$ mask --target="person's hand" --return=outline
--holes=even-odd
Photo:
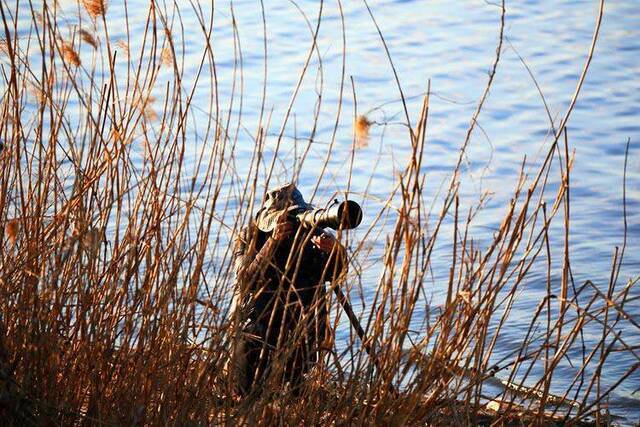
[[[294,230],[294,226],[288,219],[288,215],[284,212],[278,219],[275,227],[272,233],[272,238],[276,241],[281,242],[289,238]]]
[[[326,253],[330,253],[337,244],[338,248],[340,250],[340,244],[335,237],[331,234],[325,231],[323,231],[320,235],[311,237],[311,241],[316,248]]]

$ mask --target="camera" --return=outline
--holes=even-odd
[[[362,210],[360,206],[357,202],[350,200],[346,200],[342,202],[338,202],[338,200],[334,200],[333,204],[326,208],[315,208],[308,210],[298,210],[293,212],[296,221],[304,227],[311,228],[317,227],[322,228],[328,227],[335,230],[342,229],[352,229],[358,227],[362,220]]]

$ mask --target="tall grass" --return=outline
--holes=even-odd
[[[263,102],[258,129],[243,129],[242,116],[234,113],[242,101],[242,52],[234,21],[235,59],[232,92],[226,97],[219,93],[210,5],[191,4],[204,44],[196,73],[185,80],[185,35],[178,9],[149,3],[140,44],[133,47],[127,19],[127,40],[110,38],[106,19],[116,4],[85,0],[77,5],[77,15],[66,14],[54,1],[26,8],[1,0],[3,96],[0,101],[0,248],[0,417],[12,424],[200,424],[248,422],[299,424],[453,424],[518,421],[533,422],[601,420],[608,395],[638,368],[638,361],[608,387],[601,384],[601,370],[614,350],[639,358],[619,329],[639,327],[624,309],[637,278],[623,282],[618,278],[625,247],[615,249],[609,284],[572,283],[569,239],[572,154],[565,129],[593,53],[593,45],[571,104],[542,162],[533,169],[525,161],[498,231],[480,247],[470,232],[481,204],[462,212],[459,189],[465,151],[496,73],[502,45],[505,9],[503,4],[497,54],[449,183],[436,205],[426,201],[424,159],[429,113],[429,92],[415,118],[404,107],[411,151],[386,201],[367,209],[369,227],[356,240],[345,232],[338,236],[349,249],[350,273],[343,282],[331,284],[342,293],[327,293],[334,329],[350,328],[342,303],[356,292],[374,240],[384,242],[378,282],[365,284],[376,291],[357,321],[364,330],[364,342],[355,333],[344,349],[334,343],[307,378],[301,397],[277,381],[278,362],[262,395],[236,400],[226,371],[231,337],[229,299],[233,292],[232,241],[257,208],[265,189],[275,181],[292,107],[312,57],[319,55],[316,40],[323,11],[309,24],[312,43],[279,131],[270,142],[274,155],[266,150],[271,118]],[[498,361],[493,353],[518,295],[533,268],[547,268],[547,290],[516,350]],[[440,306],[430,311],[416,341],[412,326],[428,301],[425,285],[435,252],[449,247],[451,263],[446,295]],[[552,281],[551,223],[560,222],[565,233],[559,285]],[[568,357],[578,371],[560,396],[550,391],[557,367]],[[292,176],[302,173],[318,124],[318,114],[307,128],[312,137],[295,145],[300,157]],[[241,128],[255,143],[248,168],[239,167],[238,151],[247,141],[239,137]],[[355,114],[354,150],[366,137],[372,122]],[[593,348],[584,347],[583,330],[588,325],[600,327],[601,337]],[[487,394],[487,383],[497,376],[507,385],[500,396]],[[557,173],[561,183],[553,193],[546,183]],[[335,129],[321,175],[329,168],[330,153],[336,138]],[[193,134],[203,142],[194,153]],[[390,217],[394,224],[380,231]],[[593,36],[596,41],[602,10]]]

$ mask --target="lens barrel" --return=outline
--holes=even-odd
[[[352,229],[357,227],[362,221],[362,210],[360,206],[357,202],[351,200],[347,200],[342,202],[334,204],[326,209],[322,208],[318,208],[301,212],[296,215],[297,220],[304,226],[311,228],[316,227],[323,228],[327,227],[335,230],[342,229]]]

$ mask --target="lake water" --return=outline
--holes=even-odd
[[[571,178],[571,228],[572,270],[576,284],[588,279],[606,289],[614,247],[623,244],[622,196],[625,143],[631,138],[627,179],[627,247],[620,277],[621,283],[640,275],[640,6],[635,0],[608,2],[594,59],[569,125],[570,148],[575,150],[575,163]],[[518,54],[526,61],[542,90],[557,125],[573,94],[591,42],[598,5],[595,1],[507,2],[504,46],[496,78],[474,134],[463,176],[462,205],[472,205],[484,190],[493,192],[492,198],[478,218],[472,232],[479,241],[490,236],[502,218],[512,194],[524,155],[533,164],[549,147],[549,123],[541,98]],[[406,96],[410,117],[415,123],[429,80],[432,91],[425,161],[428,194],[435,196],[442,181],[449,177],[495,56],[499,26],[499,8],[482,0],[459,2],[439,1],[371,0],[370,7],[384,35]],[[379,124],[372,127],[369,144],[355,151],[351,189],[356,197],[370,187],[369,195],[385,199],[396,182],[396,171],[411,150],[406,128],[398,123],[404,120],[397,86],[380,39],[363,1],[343,1],[345,28],[345,86],[335,148],[316,200],[322,201],[336,191],[345,190],[351,155],[355,91],[358,112]],[[264,74],[262,12],[258,0],[234,0],[233,13],[229,1],[216,2],[213,38],[219,83],[219,99],[228,100],[233,89],[234,51],[233,14],[242,55],[242,125],[231,137],[239,137],[237,164],[240,177],[248,164],[255,144],[250,136],[258,128]],[[340,14],[336,1],[324,4],[318,44],[323,67],[314,53],[284,134],[288,136],[309,137],[320,91],[322,95],[317,132],[298,184],[305,195],[312,191],[331,140],[340,98],[343,46]],[[271,118],[268,134],[277,134],[311,44],[311,33],[302,11],[315,27],[318,13],[318,1],[265,1],[266,30],[268,43],[268,72],[265,109]],[[544,265],[533,271],[512,312],[496,358],[511,351],[510,343],[517,343],[545,289]],[[186,84],[195,77],[204,42],[189,2],[177,2],[184,25],[184,37],[176,26],[174,36],[184,43]],[[608,400],[612,412],[626,416],[626,423],[640,420],[640,374],[635,372]],[[446,287],[451,252],[446,248],[435,248],[433,274],[426,289],[437,297]],[[614,356],[602,374],[605,384],[613,383],[638,360],[628,354]],[[135,29],[145,25],[147,2],[129,1],[129,18],[132,29],[131,49],[141,42]],[[126,39],[123,8],[114,1],[107,15],[111,39]],[[640,330],[623,321],[620,327],[627,342],[640,346]],[[374,267],[364,273],[364,301],[371,297],[378,271]],[[559,393],[572,377],[569,369],[554,377],[553,390]],[[197,94],[194,98],[195,116],[209,108],[209,98]],[[189,129],[194,141],[187,164],[193,165],[201,142],[194,129]],[[282,150],[292,162],[297,154],[291,138],[284,138]],[[279,167],[275,181],[283,182],[292,177],[292,168]],[[640,315],[640,299],[625,307],[637,320]],[[562,240],[553,242],[552,252],[561,258]],[[275,137],[267,141],[267,157],[273,148]],[[174,5],[166,5],[167,14],[176,16]],[[382,242],[374,248],[373,260],[381,252]],[[556,268],[553,277],[557,285],[562,269]],[[380,209],[374,202],[368,201],[365,207]],[[211,6],[203,6],[205,16],[211,14]],[[237,103],[232,109],[236,117],[240,112]],[[345,340],[346,329],[338,333]]]

